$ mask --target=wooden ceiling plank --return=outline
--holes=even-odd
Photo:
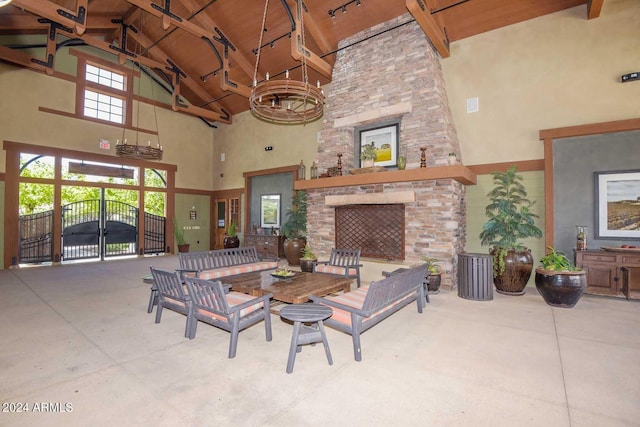
[[[58,12],[61,11],[69,16],[78,16],[80,8],[83,8],[86,13],[88,0],[77,0],[77,10],[73,11],[62,7],[48,0],[14,0],[12,5],[23,9],[47,19],[61,24],[68,28],[73,28],[76,33],[82,35],[86,30],[86,16],[79,22],[69,17],[62,15]]]
[[[444,59],[450,56],[449,44],[446,36],[444,32],[437,23],[428,10],[423,0],[406,0],[406,7],[415,19],[438,52]]]
[[[253,77],[254,67],[250,60],[237,49],[235,51],[230,49],[228,54],[231,58],[251,80]],[[206,27],[213,29],[217,27],[224,33],[220,25],[209,16],[206,11],[195,16],[195,20],[199,22]],[[194,0],[177,0],[181,3],[191,12],[201,9],[201,6]],[[264,76],[259,76],[260,80],[264,78]],[[220,79],[223,79],[222,75]]]
[[[587,1],[587,11],[588,19],[590,19],[599,18],[604,1],[605,0],[591,0]]]
[[[137,33],[131,32],[128,36],[132,38],[146,49],[150,46],[149,53],[155,57],[160,59],[164,64],[160,69],[164,70],[165,66],[169,60],[174,63],[175,63],[162,49],[156,46],[152,46],[152,41],[140,29]],[[181,78],[181,82],[186,86],[204,101],[205,101],[213,97],[196,81],[188,75],[185,77]],[[214,103],[210,105],[216,113],[221,113],[222,109],[219,104]]]

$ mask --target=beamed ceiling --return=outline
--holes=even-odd
[[[164,80],[167,88],[179,92],[180,97],[189,103],[179,103],[178,109],[213,122],[231,122],[233,115],[249,109],[248,97],[252,83],[265,6],[264,0],[14,0],[10,5],[0,9],[0,34],[40,34],[53,56],[39,56],[40,62],[33,62],[24,46],[0,46],[0,59],[53,74],[56,47],[63,43],[84,43],[119,55],[121,62],[133,58]],[[393,18],[405,16],[407,21],[415,19],[443,59],[450,55],[449,45],[467,37],[576,6],[585,5],[584,19],[599,17],[603,0],[448,0],[307,0],[302,3],[305,45],[312,55],[308,58],[309,81],[324,84],[329,83],[339,41]],[[257,80],[263,80],[268,71],[272,77],[291,69],[291,77],[301,79],[300,62],[293,57],[296,52],[294,25],[298,32],[301,27],[298,17],[296,0],[269,0]],[[123,27],[126,27],[126,46],[123,46]]]

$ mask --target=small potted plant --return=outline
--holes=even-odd
[[[453,165],[457,163],[457,157],[455,152],[450,152],[448,155],[448,163],[449,165]]]
[[[317,263],[317,258],[310,248],[309,245],[305,245],[305,246],[302,252],[302,257],[299,259],[301,271],[310,273],[313,272],[313,266],[316,261]]]
[[[536,268],[535,273],[535,280],[536,288],[547,304],[556,307],[570,308],[574,307],[584,292],[586,287],[586,274],[584,270],[573,265],[566,255],[560,252],[556,252],[553,247],[548,247],[548,253],[540,259],[542,265]]]
[[[184,234],[184,230],[179,226],[178,222],[174,219],[173,223],[174,225],[174,234],[176,241],[178,252],[184,253],[189,251],[190,244],[186,242]]]
[[[426,262],[427,268],[429,275],[427,279],[428,289],[429,293],[433,293],[435,294],[439,293],[439,289],[441,284],[441,270],[438,259],[426,256],[423,256],[422,259]]]
[[[370,167],[374,166],[374,163],[377,158],[377,154],[376,149],[373,142],[370,144],[364,146],[362,150],[360,158],[361,158],[363,168],[364,167]]]
[[[235,248],[239,247],[240,243],[239,239],[237,235],[237,228],[235,222],[231,221],[225,235],[223,242],[223,246],[225,249],[230,248]]]

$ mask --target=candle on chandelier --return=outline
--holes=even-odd
[[[287,69],[285,73],[285,76],[288,80],[289,76],[289,70]]]
[[[268,81],[270,77],[269,74],[269,72],[267,72],[266,75],[266,80]]]

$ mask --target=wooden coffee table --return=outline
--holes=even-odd
[[[286,279],[273,278],[270,274],[273,270],[254,272],[221,278],[222,283],[231,285],[232,290],[254,296],[261,296],[267,293],[273,293],[273,299],[283,302],[293,304],[303,303],[309,300],[309,295],[323,296],[340,291],[349,292],[351,285],[352,279],[337,275],[318,273],[295,272],[293,277]]]

